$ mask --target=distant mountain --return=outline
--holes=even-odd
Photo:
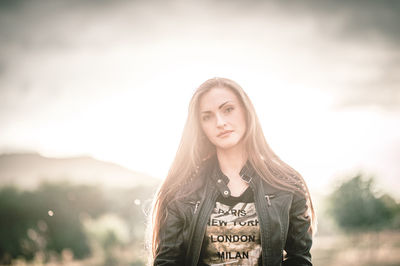
[[[161,182],[160,180],[145,174],[132,171],[119,165],[112,163],[100,161],[90,157],[51,158],[45,157],[35,153],[26,153],[24,154],[4,154],[0,155],[0,187],[9,184],[13,184],[19,187],[27,189],[34,188],[43,181],[56,182],[63,181],[67,181],[74,184],[100,185],[105,187],[124,188],[134,187],[140,185],[155,185]]]

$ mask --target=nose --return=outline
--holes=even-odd
[[[216,126],[219,128],[223,128],[226,124],[226,123],[224,119],[221,115],[217,113],[216,116]]]

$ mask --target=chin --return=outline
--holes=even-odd
[[[239,142],[237,141],[229,141],[231,142],[220,143],[216,143],[215,145],[217,149],[221,149],[225,150],[230,149],[236,146]]]

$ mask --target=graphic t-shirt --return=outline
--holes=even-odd
[[[249,187],[238,197],[231,196],[224,198],[221,194],[217,199],[215,207],[208,221],[201,254],[200,260],[203,265],[259,265],[259,261],[261,257],[261,248],[259,223],[254,204],[253,190]]]

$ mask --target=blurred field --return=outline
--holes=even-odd
[[[358,234],[346,235],[342,234],[336,235],[328,235],[316,236],[312,250],[313,261],[316,266],[336,266],[349,265],[372,266],[396,266],[400,265],[400,231],[385,231],[379,233],[373,232]]]

